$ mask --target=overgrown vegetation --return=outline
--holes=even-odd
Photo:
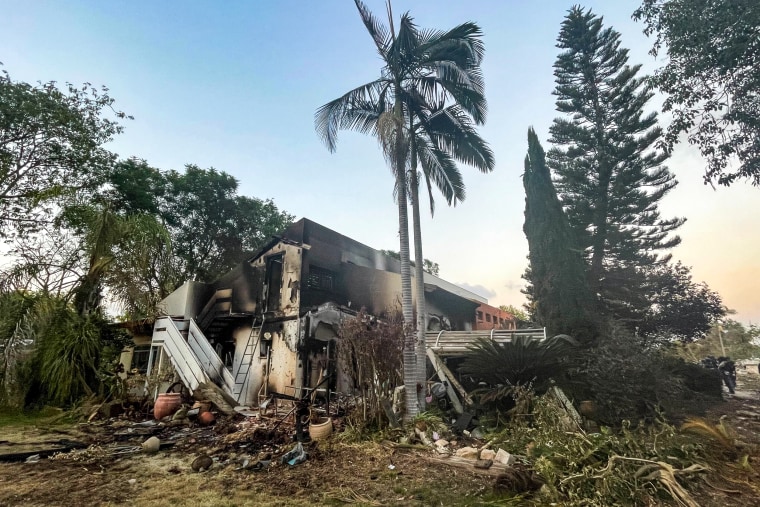
[[[472,347],[458,370],[462,375],[487,384],[474,392],[479,395],[481,403],[501,402],[510,400],[520,387],[529,386],[538,393],[543,393],[548,389],[553,378],[561,374],[567,365],[563,365],[572,355],[577,354],[578,343],[568,336],[560,335],[545,341],[536,340],[526,336],[519,336],[509,342],[497,343],[487,339],[481,339]]]
[[[741,454],[725,428],[716,427],[704,421],[693,420],[681,430],[659,417],[648,424],[624,423],[617,431],[602,426],[599,432],[587,433],[572,423],[557,400],[548,395],[533,399],[531,417],[516,417],[504,428],[489,436],[495,444],[524,455],[526,461],[543,479],[545,487],[528,501],[537,505],[551,504],[595,506],[668,504],[692,506],[698,505],[693,492],[706,472],[725,466],[726,459],[741,462]],[[746,477],[750,473],[732,466],[730,473]]]
[[[576,401],[588,400],[593,402],[594,410],[593,419],[602,424],[619,427],[625,420],[637,421],[642,420],[652,421],[663,416],[673,420],[702,413],[709,405],[721,402],[721,380],[716,371],[703,368],[695,363],[688,363],[665,349],[648,347],[646,342],[620,326],[616,326],[610,333],[600,337],[595,347],[581,351],[575,363],[558,381]]]
[[[380,320],[368,315],[363,308],[355,318],[345,320],[340,327],[339,363],[344,369],[343,373],[353,382],[355,390],[361,395],[361,406],[349,415],[349,423],[358,434],[362,434],[366,431],[386,426],[394,388],[402,383],[403,378],[401,369],[404,331],[403,317],[398,310],[387,312],[384,319]]]
[[[109,397],[117,386],[115,368],[120,352],[129,341],[125,333],[114,328],[97,312],[82,317],[65,299],[48,297],[37,297],[28,299],[22,314],[3,314],[0,320],[5,326],[16,322],[12,332],[2,337],[3,364],[0,373],[0,401],[3,405],[30,408],[51,404],[57,406],[69,406],[85,396]],[[13,301],[25,298],[17,293],[0,295],[0,301]]]

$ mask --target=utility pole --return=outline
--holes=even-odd
[[[723,358],[724,356],[725,358],[726,354],[723,341],[723,332],[722,325],[718,324],[718,333],[722,354]]]

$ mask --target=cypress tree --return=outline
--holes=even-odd
[[[548,156],[548,163],[553,173],[558,194],[580,247],[585,251],[591,288],[601,296],[606,307],[616,318],[637,321],[645,311],[647,286],[644,267],[666,263],[671,257],[662,253],[680,243],[680,237],[670,234],[685,221],[681,218],[662,219],[657,204],[678,182],[664,164],[669,154],[657,148],[664,134],[658,126],[656,113],[645,114],[644,109],[653,94],[644,77],[638,77],[640,65],[628,66],[628,50],[620,47],[620,34],[611,28],[603,28],[602,18],[577,6],[570,10],[562,25],[557,45],[562,51],[554,64],[556,109],[565,116],[555,119],[550,129],[552,148]]]
[[[550,335],[565,333],[587,342],[594,339],[596,326],[593,319],[596,314],[596,302],[589,288],[585,273],[585,264],[581,250],[576,247],[574,236],[556,193],[545,158],[545,154],[532,127],[528,132],[528,153],[525,160],[525,169],[523,180],[526,196],[524,231],[528,240],[530,266],[525,275],[528,285],[526,293],[530,301],[534,320],[545,327]]]

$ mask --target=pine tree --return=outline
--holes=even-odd
[[[603,28],[602,18],[577,6],[570,10],[562,25],[556,46],[562,50],[555,63],[557,110],[565,116],[555,119],[550,131],[553,148],[549,153],[548,163],[553,172],[558,194],[580,247],[584,249],[587,261],[589,281],[593,290],[600,295],[608,310],[617,318],[634,321],[640,318],[646,304],[646,280],[642,267],[665,263],[671,258],[663,252],[680,243],[680,237],[670,234],[685,221],[680,218],[662,219],[657,204],[678,182],[664,164],[669,155],[656,147],[664,135],[657,123],[657,113],[645,114],[644,109],[653,94],[644,77],[638,77],[640,65],[628,66],[628,50],[620,47],[620,34],[611,28]]]
[[[526,292],[530,301],[534,321],[545,327],[550,335],[562,333],[571,335],[587,342],[594,338],[596,325],[593,321],[597,306],[585,276],[585,263],[581,252],[574,243],[575,238],[556,193],[545,158],[545,154],[533,129],[528,130],[529,149],[525,161],[525,171],[523,177],[526,199],[524,231],[528,240],[530,266],[525,275],[528,285]]]

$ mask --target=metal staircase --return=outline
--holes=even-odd
[[[173,319],[169,317],[164,317],[157,320],[154,327],[152,346],[163,348],[184,385],[193,392],[202,384],[212,381],[240,404],[244,403],[254,357],[259,344],[263,336],[264,322],[251,328],[241,359],[236,362],[234,373],[231,373],[204,335],[200,328],[193,319]]]

